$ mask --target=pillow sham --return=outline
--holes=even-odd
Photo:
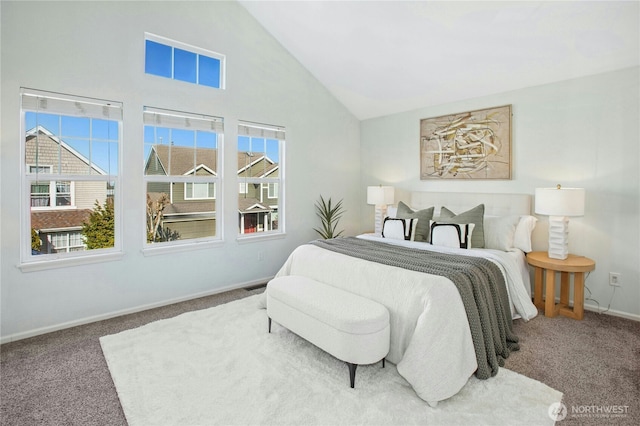
[[[397,207],[393,206],[388,206],[387,211],[387,217],[396,218],[397,216]]]
[[[416,225],[420,220],[416,218],[412,219],[403,219],[386,217],[383,224],[382,237],[384,238],[414,241],[416,230]]]
[[[515,230],[514,237],[513,247],[517,248],[521,250],[526,253],[532,252],[532,245],[531,238],[532,232],[536,225],[538,219],[535,216],[525,215],[520,217],[519,223],[517,225]]]
[[[469,224],[473,224],[475,225],[472,238],[472,244],[474,248],[481,248],[485,247],[484,236],[483,220],[485,205],[481,204],[467,211],[457,215],[444,206],[441,207],[439,222],[446,223]]]
[[[468,224],[446,223],[431,221],[430,224],[430,239],[432,245],[466,249],[472,248],[472,236],[475,225],[474,223]]]
[[[507,251],[514,247],[514,239],[516,228],[520,220],[520,216],[516,215],[506,216],[490,216],[488,215],[484,217],[483,221],[485,248]]]
[[[401,201],[398,204],[396,216],[398,218],[406,219],[411,218],[415,218],[419,219],[416,230],[415,241],[428,242],[429,240],[429,224],[433,217],[434,207],[429,208],[417,211],[412,210],[411,208]]]

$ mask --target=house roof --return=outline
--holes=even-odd
[[[262,204],[261,204],[259,200],[255,198],[248,198],[240,197],[238,205],[239,205],[239,211],[242,213],[246,213],[267,212],[272,210]]]
[[[208,148],[196,148],[173,145],[157,144],[153,146],[146,163],[148,163],[154,152],[159,160],[164,170],[166,175],[183,175],[193,173],[193,171],[206,170],[210,173],[217,171],[217,160],[216,149]]]
[[[60,147],[67,151],[89,166],[97,174],[106,175],[106,172],[95,164],[90,162],[90,160],[71,146],[55,135],[43,126],[37,126],[27,131],[25,142],[28,143],[35,138],[39,142],[44,138],[60,145]]]
[[[37,230],[47,232],[66,230],[70,230],[67,228],[78,228],[82,227],[83,223],[87,221],[92,211],[89,209],[82,209],[74,210],[62,210],[32,211],[31,214],[31,227]]]
[[[185,175],[200,171],[205,170],[209,173],[217,173],[217,157],[215,149],[207,148],[196,148],[171,145],[157,144],[152,146],[152,149],[147,160],[147,167],[149,166],[149,162],[154,154],[157,156],[165,175]],[[266,155],[243,151],[239,151],[237,155],[238,173],[249,171],[245,176],[252,177],[264,177],[269,175],[279,168],[279,164],[275,162]]]
[[[249,171],[242,176],[255,177],[265,177],[278,169],[279,165],[266,155],[253,153],[244,151],[240,151],[237,153],[238,165],[238,174]]]

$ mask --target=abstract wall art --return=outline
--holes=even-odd
[[[511,105],[502,106],[420,120],[420,150],[421,180],[440,179],[511,179]]]

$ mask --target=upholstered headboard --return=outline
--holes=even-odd
[[[501,216],[508,215],[534,215],[532,203],[533,198],[531,194],[485,193],[456,193],[434,192],[411,192],[410,201],[410,206],[415,209],[422,209],[434,206],[434,217],[439,217],[440,209],[443,205],[456,213],[461,213],[481,204],[485,204],[485,215]],[[539,220],[532,234],[532,245],[534,250],[546,250],[548,238],[547,234],[548,229],[546,220]]]
[[[485,204],[485,214],[498,216],[509,215],[532,215],[532,195],[528,194],[483,193],[462,193],[428,192],[412,192],[411,195],[410,207],[417,209],[421,209],[435,206],[434,217],[439,216],[440,209],[443,205],[455,212],[458,213],[468,210],[480,204]]]

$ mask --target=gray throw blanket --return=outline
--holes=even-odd
[[[486,379],[497,374],[499,367],[504,365],[504,361],[512,350],[519,350],[518,339],[513,332],[509,301],[504,277],[497,265],[487,259],[408,248],[352,237],[327,240],[316,240],[310,243],[322,248],[361,259],[434,275],[444,276],[453,282],[459,291],[467,316],[470,328],[478,366],[475,374],[478,379]]]

